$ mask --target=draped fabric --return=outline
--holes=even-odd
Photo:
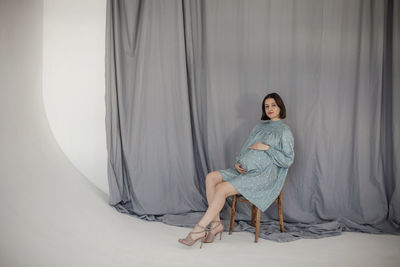
[[[205,192],[205,177],[208,172],[233,167],[235,159],[253,127],[260,122],[262,99],[267,93],[278,92],[284,100],[287,110],[287,123],[294,134],[296,158],[288,173],[283,189],[283,213],[287,231],[279,234],[275,204],[262,214],[261,237],[280,241],[336,235],[345,230],[379,233],[400,233],[400,121],[396,115],[400,114],[399,1],[329,1],[309,0],[305,1],[175,0],[159,1],[155,0],[135,1],[109,0],[107,8],[106,59],[106,119],[110,204],[122,212],[148,220],[155,220],[178,226],[192,226],[200,219],[207,207]],[[248,224],[251,209],[244,203],[238,205],[235,230],[254,231]],[[230,217],[230,198],[220,214],[226,222]]]

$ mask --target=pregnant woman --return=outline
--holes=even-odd
[[[226,197],[240,193],[251,202],[264,212],[277,197],[281,191],[289,166],[293,163],[294,157],[294,139],[289,127],[281,121],[286,117],[286,111],[285,106],[280,96],[276,93],[271,93],[266,96],[262,103],[262,115],[261,119],[266,121],[256,125],[242,148],[233,168],[211,172],[206,177],[206,193],[209,206],[205,214],[190,233],[183,239],[179,239],[180,243],[190,246],[200,240],[201,242],[200,249],[203,243],[213,242],[215,236],[219,233],[221,239],[224,227],[219,218],[219,212],[223,208]],[[210,223],[210,229],[206,228]]]

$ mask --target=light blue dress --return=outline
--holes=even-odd
[[[240,163],[242,167],[246,170],[246,174],[240,174],[235,168],[231,168],[218,171],[222,174],[222,179],[231,183],[236,190],[251,202],[257,206],[263,212],[269,207],[278,196],[283,186],[289,167],[293,162],[294,158],[294,139],[289,127],[282,120],[274,121],[268,121],[257,124],[251,132],[247,140],[243,146],[239,155],[236,159],[235,164]],[[251,149],[248,147],[258,142],[269,145],[271,148],[265,151]]]

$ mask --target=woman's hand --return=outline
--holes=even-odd
[[[246,173],[246,170],[242,168],[240,163],[237,163],[233,166],[235,166],[235,168],[239,173],[244,174]]]
[[[249,147],[251,149],[259,150],[263,150],[264,151],[269,149],[270,147],[267,145],[260,142],[258,142]]]

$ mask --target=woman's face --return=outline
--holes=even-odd
[[[265,108],[265,112],[270,119],[272,120],[276,120],[280,119],[280,109],[278,105],[276,104],[275,99],[271,98],[267,98],[264,103]]]

